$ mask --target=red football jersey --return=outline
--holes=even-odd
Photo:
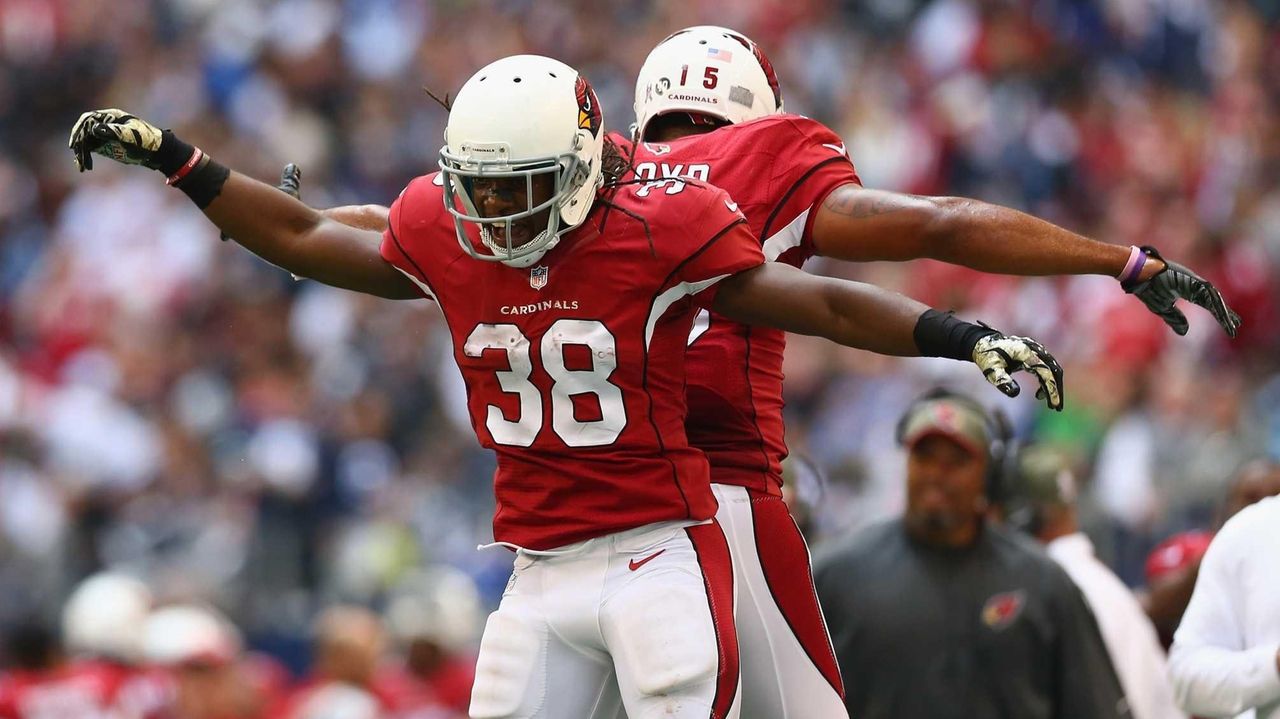
[[[44,672],[15,672],[0,679],[0,719],[150,719],[162,716],[172,699],[172,685],[161,674],[104,661],[85,660]]]
[[[472,424],[482,445],[497,452],[495,540],[530,549],[543,550],[659,521],[710,518],[716,511],[705,457],[689,446],[684,433],[684,348],[697,308],[711,303],[717,281],[763,262],[760,246],[737,207],[722,190],[700,183],[676,180],[626,184],[607,194],[615,209],[598,202],[589,217],[532,267],[519,269],[471,258],[456,242],[453,220],[444,207],[439,175],[428,175],[412,181],[392,207],[381,253],[439,304],[451,332],[455,358],[465,381]],[[470,240],[480,246],[474,226]]]
[[[799,267],[814,254],[810,233],[816,209],[835,187],[859,181],[842,140],[822,123],[801,116],[781,114],[663,143],[637,143],[633,151],[637,175],[646,178],[684,176],[711,182],[727,191],[738,203],[754,233],[760,238],[766,259]],[[743,326],[708,311],[697,318],[690,340],[686,365],[688,413],[686,428],[690,443],[709,457],[712,481],[780,494],[782,461],[787,453],[783,430],[782,367],[786,333],[772,328]]]
[[[0,679],[0,719],[98,719],[107,718],[115,683],[105,677],[90,675],[67,668],[48,672],[15,672]]]

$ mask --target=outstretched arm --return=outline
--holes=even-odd
[[[1006,336],[985,326],[962,321],[899,294],[870,285],[812,275],[784,263],[768,262],[722,280],[713,301],[714,311],[741,323],[769,326],[799,334],[824,337],[843,345],[898,356],[936,356],[975,362],[989,382],[1012,398],[1021,390],[1009,374],[1023,368],[1035,375],[1040,387],[1036,396],[1045,398],[1052,409],[1062,409],[1062,370],[1054,358],[1038,343],[1027,338]]]
[[[379,254],[381,235],[373,231],[359,229],[329,218],[283,192],[233,171],[219,193],[204,210],[206,216],[240,244],[264,259],[295,274],[334,286],[392,299],[420,298],[421,294],[414,285]]]
[[[813,242],[819,255],[850,261],[903,260],[930,258],[997,274],[1024,275],[1096,274],[1119,276],[1130,254],[1129,248],[1095,241],[1017,210],[968,198],[919,196],[868,188],[849,183],[832,191],[820,207],[813,226]],[[1148,279],[1164,267],[1162,262],[1147,262],[1140,279]]]
[[[1119,277],[1125,290],[1134,294],[1181,335],[1187,332],[1186,318],[1173,306],[1176,298],[1186,299],[1209,310],[1228,334],[1234,337],[1240,318],[1228,308],[1217,289],[1186,267],[1164,260],[1152,248],[1143,248],[1143,258],[1136,258],[1134,249],[1093,240],[1016,210],[967,198],[918,196],[866,188],[851,182],[832,191],[818,209],[812,230],[815,251],[823,256],[852,261],[936,259],[987,272],[1017,275],[1101,274]]]
[[[929,307],[911,298],[867,284],[811,275],[784,263],[766,263],[723,280],[717,292],[714,311],[738,322],[771,326],[797,334],[824,337],[843,345],[894,356],[917,356],[921,354],[914,338],[915,322]]]
[[[390,207],[368,204],[342,206],[319,210],[324,217],[355,228],[381,233],[385,232],[389,226]],[[302,171],[295,163],[287,163],[282,170],[280,182],[276,188],[301,201],[301,187]],[[232,238],[223,233],[221,237],[224,241]],[[295,274],[295,279],[300,279]]]
[[[355,228],[383,233],[388,227],[390,208],[385,206],[370,204],[366,205],[353,205],[336,207],[320,211],[327,218]]]
[[[379,235],[331,220],[291,195],[218,165],[196,148],[121,110],[102,110],[83,114],[73,129],[69,145],[81,170],[91,170],[93,153],[128,164],[137,164],[163,172],[174,186],[186,193],[222,231],[259,256],[293,273],[343,288],[395,299],[421,297],[415,286],[379,255]]]

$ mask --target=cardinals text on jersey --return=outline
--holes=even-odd
[[[709,518],[715,513],[705,458],[687,445],[683,427],[684,346],[698,305],[709,305],[718,280],[763,262],[759,244],[721,190],[695,182],[626,184],[610,192],[610,202],[625,212],[602,206],[539,261],[547,269],[532,283],[529,270],[473,261],[457,244],[437,186],[428,177],[414,180],[393,206],[382,254],[439,304],[451,331],[455,357],[466,383],[472,424],[481,443],[497,452],[495,539],[529,549],[546,549],[659,521]]]

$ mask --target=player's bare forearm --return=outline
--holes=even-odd
[[[320,211],[325,217],[350,227],[382,233],[388,228],[390,208],[385,206],[369,204],[371,205],[353,205],[330,208]]]
[[[1130,248],[1093,240],[1014,209],[966,198],[918,196],[861,187],[851,183],[834,190],[821,205],[813,227],[813,239],[818,255],[852,261],[903,260],[931,258],[991,273],[1021,275],[1121,274],[1128,260]],[[1146,264],[1139,279],[1147,279],[1164,266],[1155,260]]]
[[[218,195],[204,210],[205,214],[227,234],[240,244],[269,262],[298,275],[334,286],[393,299],[408,299],[422,297],[412,283],[381,257],[379,250],[380,234],[358,229],[330,219],[284,192],[233,171]]]
[[[811,275],[788,265],[770,262],[723,280],[714,300],[715,312],[742,323],[769,326],[799,334],[824,337],[843,345],[889,355],[916,356],[920,354],[914,336],[915,323],[929,307],[902,295],[867,284]]]
[[[713,310],[732,320],[748,324],[769,326],[791,332],[822,337],[847,346],[889,355],[942,357],[975,363],[987,381],[1010,397],[1019,395],[1019,385],[1009,374],[1023,369],[1035,376],[1040,385],[1036,397],[1046,399],[1049,408],[1060,411],[1063,406],[1063,374],[1060,365],[1042,345],[1029,338],[1004,335],[984,325],[962,321],[947,313],[939,312],[905,296],[870,285],[810,275],[786,264],[769,262],[723,280],[713,300]]]

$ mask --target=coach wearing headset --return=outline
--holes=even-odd
[[[988,522],[989,495],[998,488],[1008,437],[1003,424],[968,397],[937,390],[914,402],[899,423],[897,437],[907,450],[907,508],[902,518],[866,529],[815,561],[815,581],[847,690],[848,714],[864,719],[911,717],[915,719],[1097,719],[1130,716],[1095,620],[1080,593],[1062,569],[1025,538]]]

